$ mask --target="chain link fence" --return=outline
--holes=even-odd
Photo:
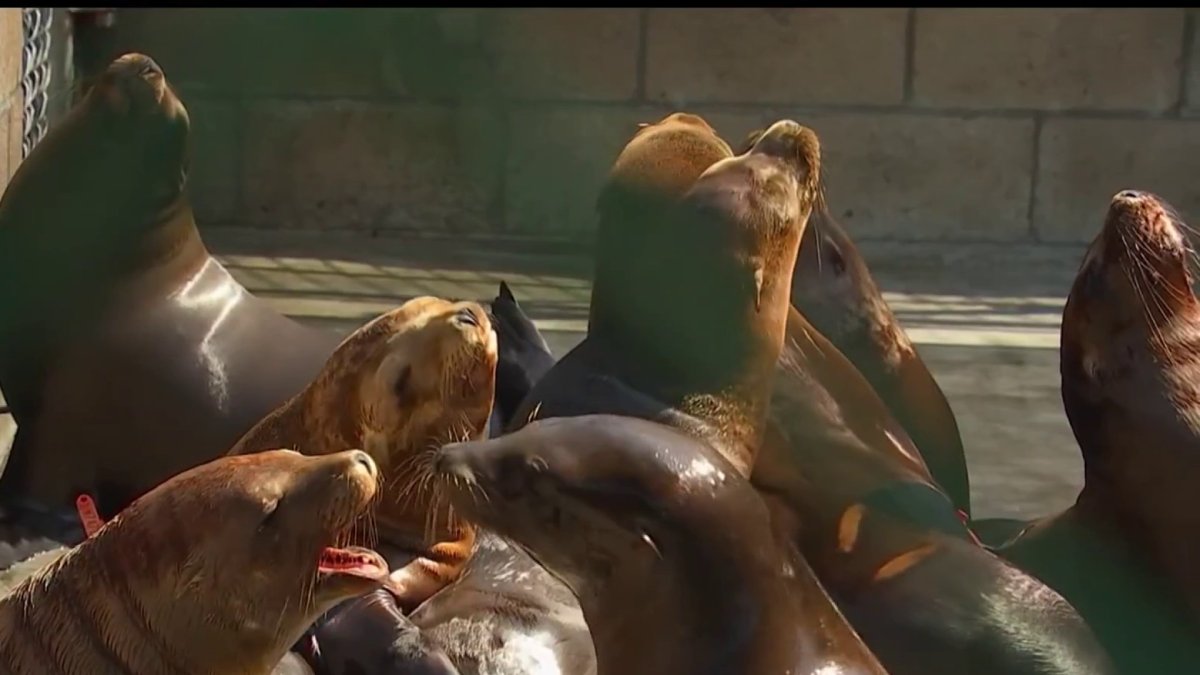
[[[54,8],[23,8],[24,44],[22,58],[23,73],[22,90],[24,101],[22,157],[26,157],[45,134],[49,123],[48,111],[52,76],[51,59],[51,28],[54,16]]]

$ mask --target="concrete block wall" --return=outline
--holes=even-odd
[[[23,31],[21,8],[0,8],[0,191],[2,191],[12,173],[20,162],[22,154],[23,122],[23,99],[21,90]]]
[[[752,129],[786,115],[813,127],[823,139],[830,201],[852,232],[862,239],[958,241],[1085,241],[1096,232],[1109,197],[1123,187],[1154,190],[1200,220],[1200,63],[1192,11],[1180,9],[886,9],[122,10],[118,16],[119,47],[149,52],[161,62],[192,112],[196,139],[194,182],[198,211],[206,224],[285,228],[528,236],[584,241],[593,228],[592,205],[603,174],[637,124],[679,109],[701,113],[735,146]]]

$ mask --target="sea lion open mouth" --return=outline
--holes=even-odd
[[[328,546],[321,551],[318,562],[318,573],[324,576],[347,575],[374,581],[380,581],[388,575],[389,569],[387,562],[381,555],[374,551],[363,547],[353,546],[343,548]]]

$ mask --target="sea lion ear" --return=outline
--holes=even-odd
[[[498,297],[512,302],[517,305],[517,302],[509,287],[507,286],[506,282],[502,280],[500,283]]]
[[[755,306],[756,312],[761,310],[761,299],[764,280],[764,270],[761,265],[756,267],[754,272],[755,294]]]
[[[749,151],[764,133],[764,129],[758,129],[752,131],[748,134],[741,147],[738,154],[743,154]]]

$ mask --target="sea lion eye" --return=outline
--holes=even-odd
[[[411,365],[406,365],[398,375],[393,385],[393,390],[396,395],[401,398],[404,398],[407,392],[408,385],[411,378]]]

